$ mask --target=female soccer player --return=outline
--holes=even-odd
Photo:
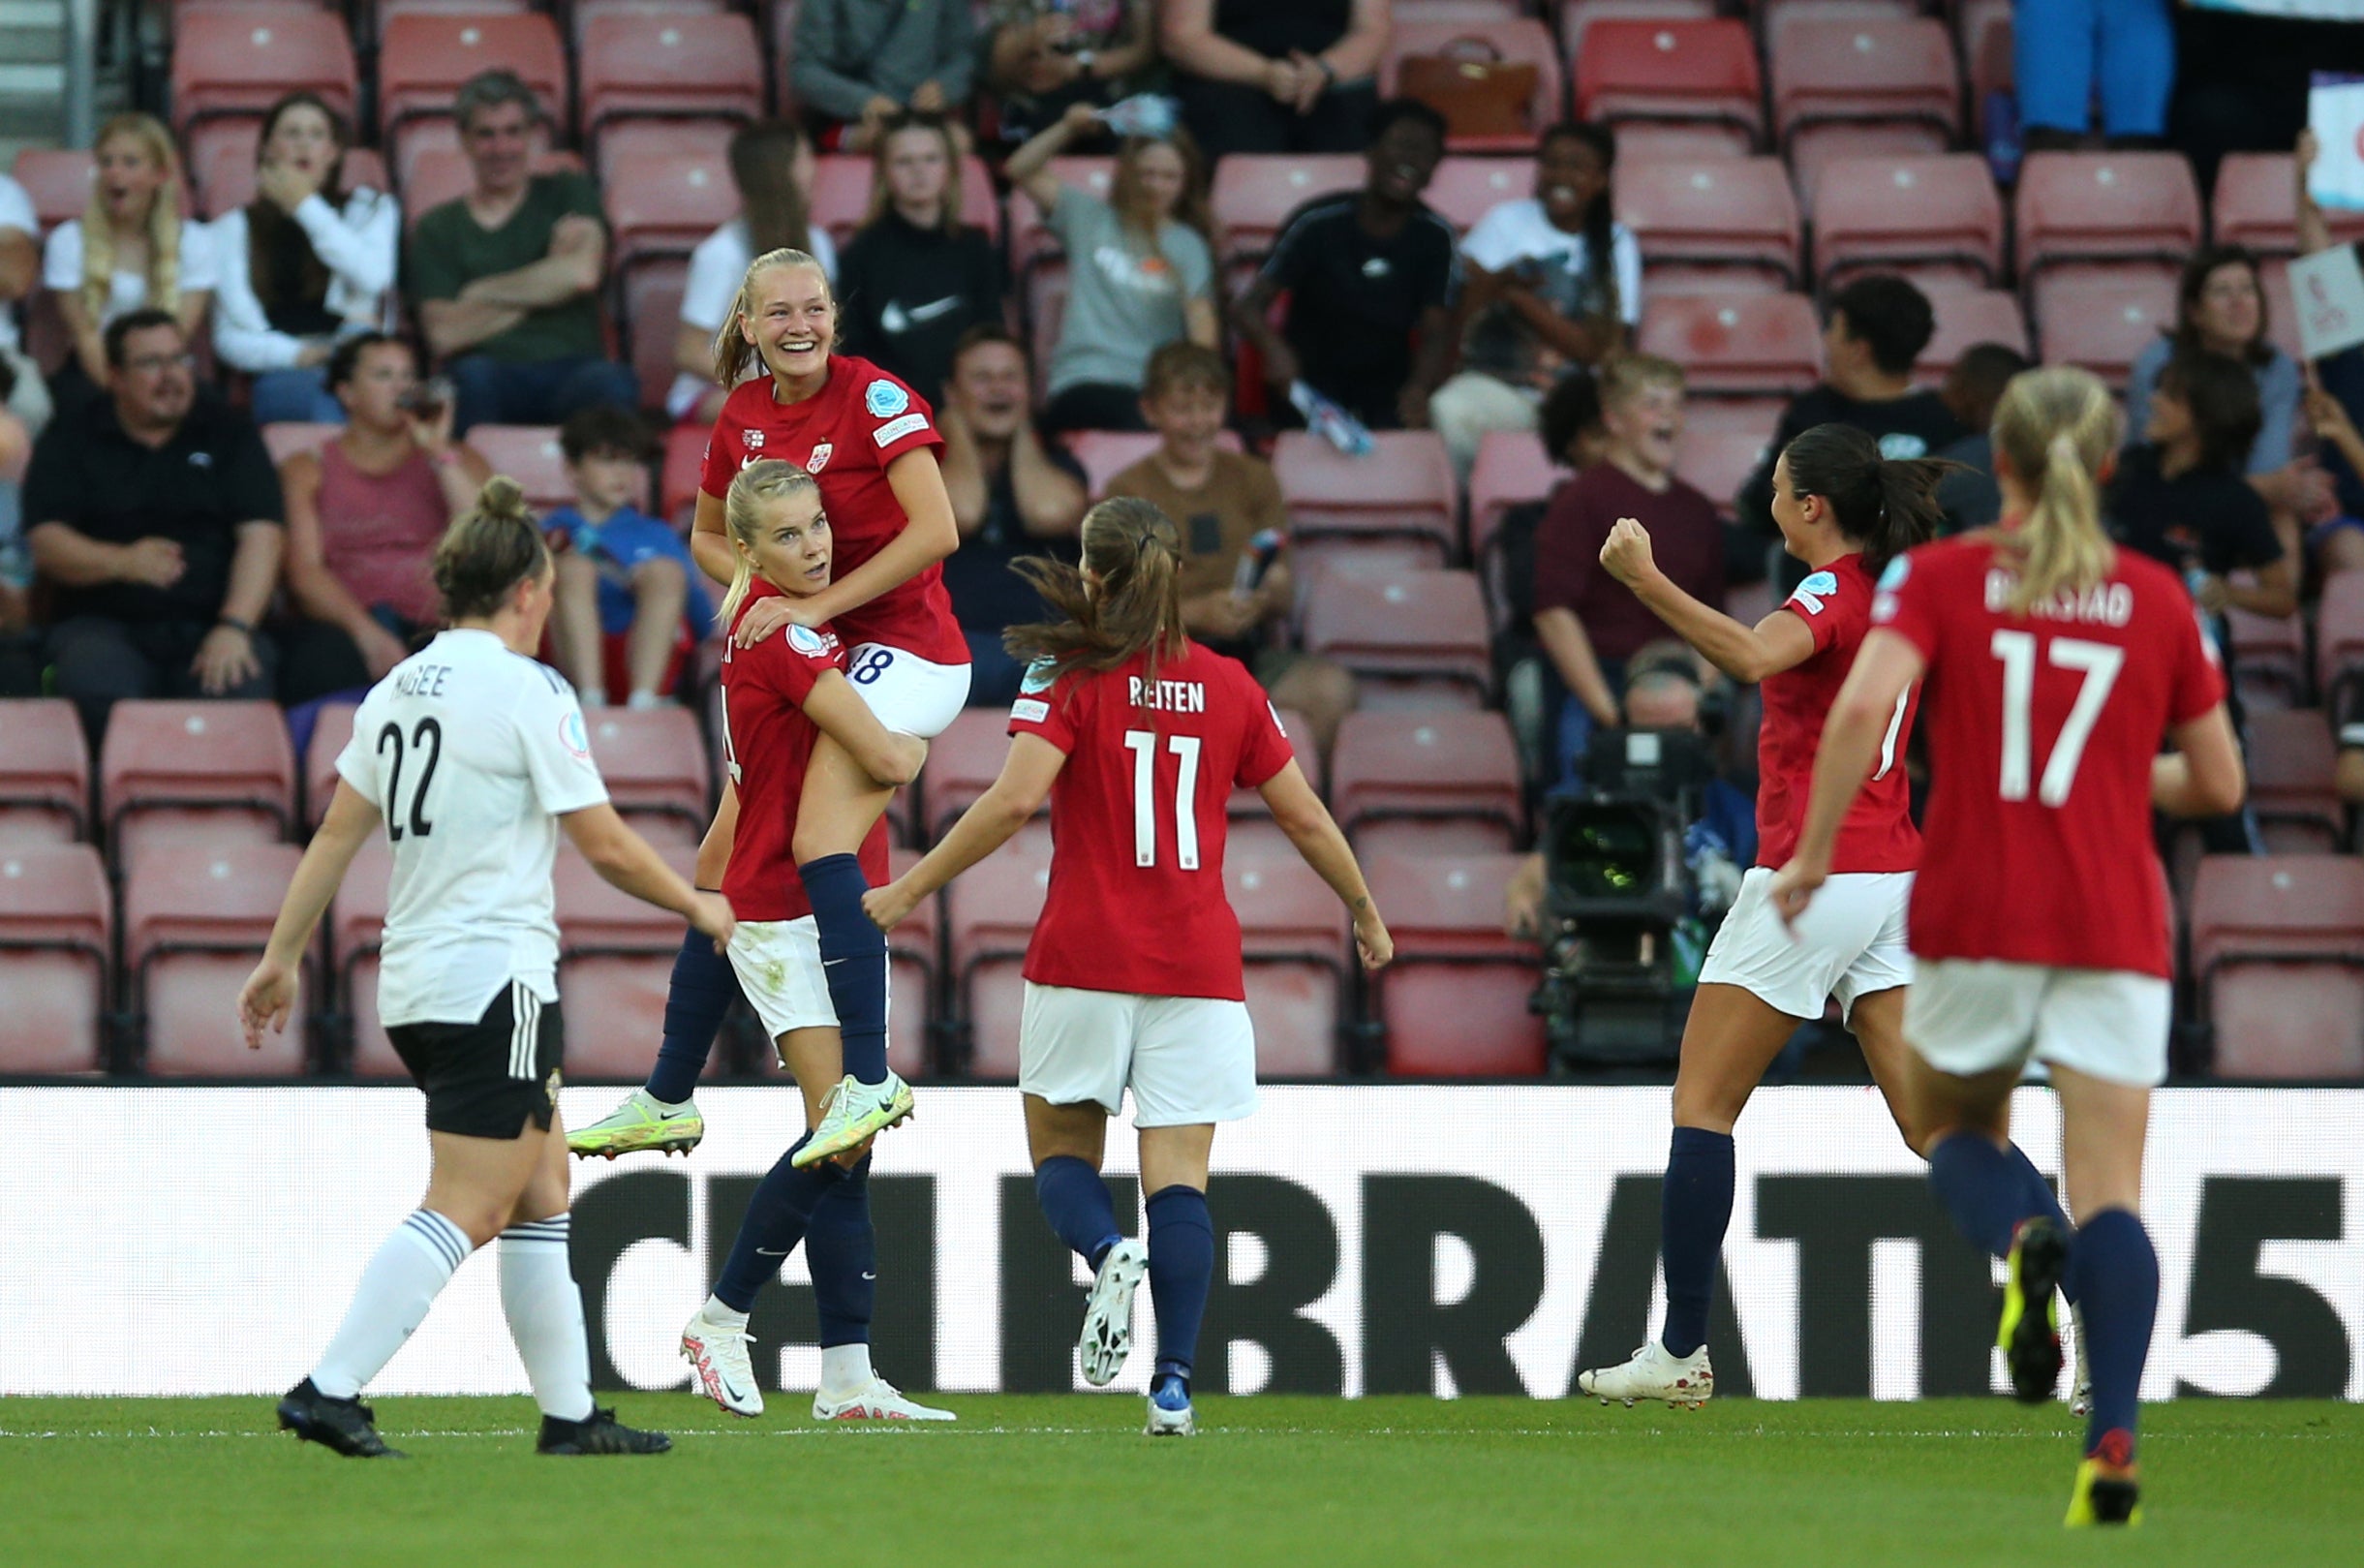
[[[848,648],[848,678],[888,730],[925,740],[941,733],[967,701],[969,653],[941,581],[939,562],[956,548],[959,535],[935,453],[943,445],[927,405],[903,383],[865,360],[833,354],[838,308],[825,274],[809,254],[784,250],[760,255],[749,267],[735,308],[716,341],[716,380],[731,391],[709,443],[691,543],[704,570],[726,583],[737,569],[723,519],[730,477],[751,462],[777,457],[814,476],[832,523],[838,576],[815,595],[764,597],[741,618],[733,641],[750,648],[787,627],[836,626]],[[812,904],[835,1012],[843,1034],[846,1084],[798,1160],[809,1163],[855,1149],[912,1113],[911,1091],[886,1064],[888,961],[882,935],[862,915],[860,898],[870,887],[857,854],[896,787],[869,772],[837,739],[823,733],[807,768],[793,846],[799,877]],[[612,1155],[643,1149],[690,1149],[703,1133],[690,1098],[735,987],[729,968],[702,943],[686,939],[673,974],[662,1050],[647,1086],[571,1143],[575,1153]],[[716,886],[730,856],[738,805],[728,789],[697,860],[698,885]],[[755,361],[770,373],[741,383]]]
[[[810,905],[798,880],[790,847],[805,768],[818,735],[831,735],[875,777],[904,784],[917,773],[925,743],[888,731],[844,676],[844,649],[826,624],[725,652],[722,670],[725,761],[743,803],[742,821],[723,880],[723,896],[744,911],[728,952],[744,991],[804,1094],[809,1127],[818,1125],[843,1073],[842,1053]],[[873,1371],[867,1347],[875,1284],[875,1245],[866,1197],[868,1152],[799,1167],[792,1158],[807,1133],[758,1185],[714,1292],[683,1332],[682,1347],[701,1389],[727,1412],[752,1417],[764,1407],[749,1355],[748,1317],[759,1289],[773,1281],[800,1240],[806,1243],[819,1312],[823,1371],[814,1407],[814,1419],[953,1419],[906,1398]],[[810,598],[829,583],[832,537],[813,477],[783,461],[762,460],[741,471],[729,483],[725,517],[738,561],[721,615],[726,627],[774,593]],[[886,873],[886,834],[875,825],[861,851],[867,874],[882,881]]]
[[[1009,651],[1032,664],[1010,720],[1013,744],[1000,777],[918,865],[864,901],[881,932],[1010,838],[1050,797],[1055,846],[1047,902],[1026,957],[1020,1080],[1038,1199],[1055,1231],[1096,1271],[1079,1346],[1085,1379],[1100,1387],[1116,1378],[1129,1350],[1132,1296],[1146,1272],[1155,1304],[1159,1344],[1146,1429],[1151,1435],[1187,1435],[1195,1430],[1188,1386],[1213,1263],[1213,1240],[1205,1195],[1214,1123],[1247,1117],[1255,1109],[1254,1040],[1243,999],[1241,933],[1222,881],[1228,798],[1235,787],[1258,788],[1292,844],[1349,907],[1362,962],[1374,971],[1392,958],[1392,942],[1347,843],[1299,769],[1269,700],[1241,664],[1186,638],[1178,589],[1182,553],[1175,526],[1150,502],[1121,497],[1097,504],[1082,521],[1083,568],[1026,560],[1018,564],[1058,618],[1008,632]],[[1129,1088],[1134,1097],[1148,1247],[1121,1236],[1099,1172],[1107,1123]]]
[[[1925,685],[1931,774],[1927,845],[1910,913],[1918,976],[1905,1009],[1909,1098],[1925,1122],[1932,1184],[1965,1236],[2011,1258],[1999,1337],[2020,1399],[2045,1399],[2062,1366],[2051,1294],[2065,1280],[2081,1307],[2094,1397],[2068,1524],[2134,1522],[2137,1398],[2158,1295],[2158,1259],[2137,1214],[2149,1091],[2164,1077],[2170,1003],[2169,919],[2150,812],[2195,816],[2236,811],[2246,786],[2219,670],[2173,571],[2107,540],[2095,490],[2116,438],[2109,393],[2088,372],[2063,367],[2023,373],[2010,384],[1993,419],[1994,467],[2005,504],[2001,527],[1919,548],[1888,566],[1872,611],[1874,625],[1829,715],[1796,851],[1769,895],[1788,921],[1820,907],[1859,788],[1878,764],[1888,716],[1914,682]],[[2061,1102],[2065,1173],[2075,1231],[2029,1183],[2008,1140],[2011,1092],[2030,1055],[2045,1062]]]
[[[1772,511],[1788,551],[1810,569],[1791,599],[1751,629],[1696,600],[1654,567],[1647,533],[1633,519],[1618,520],[1601,553],[1603,565],[1700,653],[1734,680],[1760,684],[1763,704],[1758,804],[1760,854],[1707,953],[1681,1043],[1670,1156],[1662,1196],[1662,1259],[1668,1303],[1662,1333],[1622,1365],[1581,1372],[1578,1386],[1603,1399],[1656,1399],[1695,1409],[1713,1394],[1713,1371],[1704,1340],[1735,1188],[1734,1126],[1764,1072],[1803,1020],[1820,1017],[1835,996],[1909,1146],[1921,1147],[1904,1087],[1903,1005],[1912,971],[1904,918],[1920,843],[1911,818],[1902,753],[1913,707],[1909,690],[1894,692],[1871,786],[1847,818],[1835,851],[1838,879],[1811,924],[1793,937],[1767,904],[1767,886],[1794,850],[1822,723],[1869,627],[1874,579],[1889,559],[1932,536],[1942,514],[1931,493],[1945,468],[1929,460],[1883,460],[1875,439],[1852,426],[1824,423],[1795,437],[1774,465]],[[2021,1158],[2024,1180],[2042,1189],[2042,1178]]]
[[[360,845],[383,826],[394,857],[379,980],[379,1008],[393,1045],[424,1093],[434,1167],[425,1197],[369,1262],[348,1313],[316,1369],[278,1404],[280,1426],[350,1457],[391,1457],[358,1394],[423,1320],[437,1295],[470,1252],[500,1237],[501,1301],[543,1415],[538,1451],[550,1454],[641,1454],[666,1451],[667,1437],[626,1428],[592,1402],[581,1300],[568,1265],[568,1175],[557,1109],[564,1041],[556,989],[552,869],[560,828],[611,885],[687,917],[706,941],[727,943],[735,921],[723,898],[691,890],[609,806],[572,689],[534,659],[551,604],[553,563],[514,480],[496,477],[439,542],[432,569],[452,626],[375,686],[358,708],[332,802],[294,876],[265,952],[238,998],[249,1046],[288,1024],[312,933]]]

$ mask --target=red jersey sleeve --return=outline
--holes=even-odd
[[[1066,682],[1063,689],[1054,676],[1050,660],[1038,660],[1028,668],[1022,682],[1021,693],[1013,704],[1007,732],[1012,735],[1030,734],[1046,740],[1064,753],[1073,754],[1082,719],[1077,709],[1087,683],[1081,680]]]
[[[1868,618],[1869,603],[1860,572],[1843,572],[1824,568],[1807,574],[1781,607],[1800,619],[1812,635],[1814,651],[1818,654],[1852,638],[1858,640]]]
[[[774,649],[760,666],[767,686],[801,708],[824,672],[841,667],[844,657],[840,641],[827,628],[810,629],[791,625],[776,636],[757,644],[755,650]]]
[[[873,366],[860,387],[858,398],[869,439],[875,449],[881,470],[908,451],[940,447],[944,445],[928,403],[900,380]]]
[[[2201,717],[2226,699],[2226,683],[2217,654],[2210,640],[2202,634],[2196,614],[2177,616],[2176,651],[2169,703],[2169,723],[2177,726]]]
[[[1282,771],[1295,757],[1292,745],[1268,695],[1243,674],[1238,681],[1239,692],[1244,711],[1244,730],[1234,781],[1238,787],[1257,788]]]
[[[1880,580],[1871,609],[1870,624],[1896,631],[1912,643],[1926,663],[1934,660],[1939,640],[1932,579],[1937,573],[1923,569],[1929,564],[1922,550],[1916,550],[1891,560]]]
[[[718,500],[726,499],[729,485],[738,471],[736,459],[740,449],[740,428],[726,402],[710,434],[701,466],[700,490]]]

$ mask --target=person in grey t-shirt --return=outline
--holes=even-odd
[[[1057,179],[1047,165],[1098,123],[1090,107],[1079,105],[1010,155],[1006,174],[1045,212],[1068,258],[1069,292],[1049,373],[1049,399],[1040,422],[1047,433],[1080,429],[1145,430],[1138,403],[1147,362],[1156,349],[1181,337],[1213,349],[1219,339],[1204,169],[1186,133],[1128,140],[1121,152],[1107,202]]]

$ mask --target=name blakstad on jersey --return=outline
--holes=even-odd
[[[1132,707],[1153,711],[1203,714],[1208,710],[1205,689],[1202,683],[1172,681],[1146,681],[1139,675],[1129,676],[1129,700]]]

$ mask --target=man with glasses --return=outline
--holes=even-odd
[[[268,698],[272,692],[273,650],[257,629],[277,584],[283,549],[282,502],[275,472],[255,425],[209,394],[200,398],[188,341],[173,315],[150,307],[119,317],[104,333],[109,397],[56,418],[36,443],[22,492],[28,545],[50,613],[46,648],[57,692],[76,701],[95,749],[112,702],[127,697]]]

